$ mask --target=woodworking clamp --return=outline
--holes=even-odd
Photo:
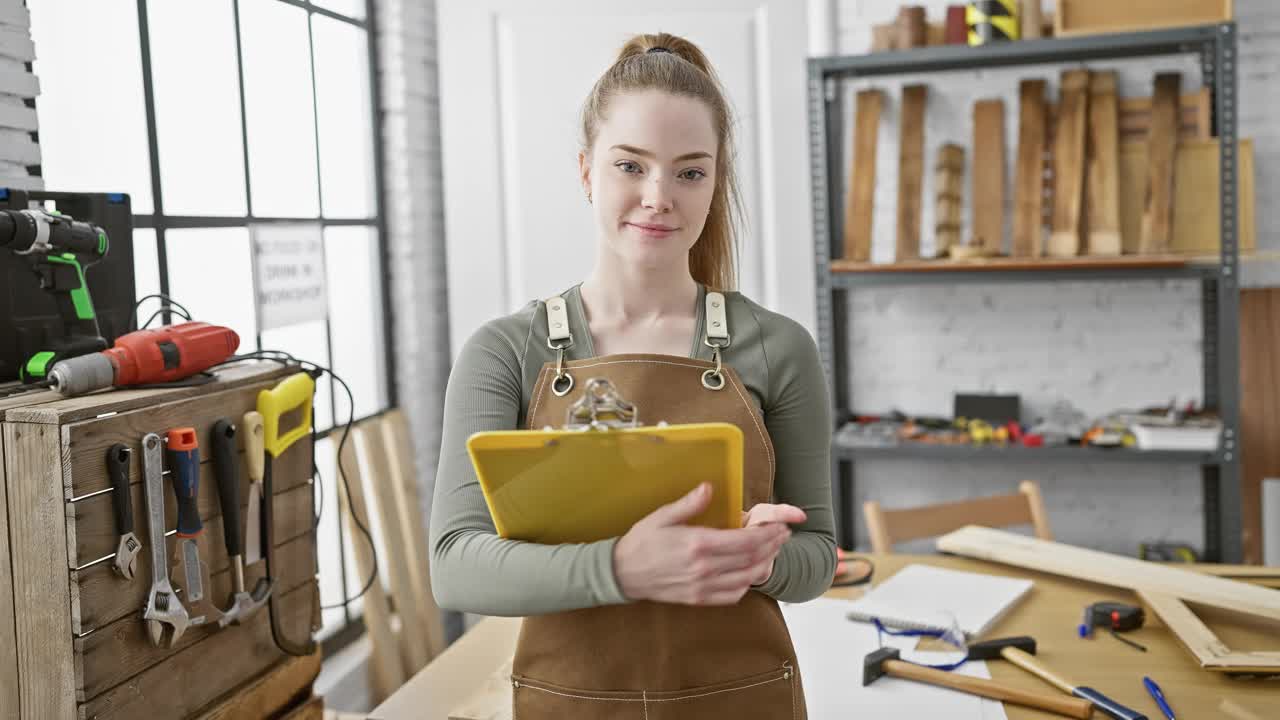
[[[153,644],[158,647],[173,647],[189,625],[200,624],[204,621],[203,616],[191,619],[169,583],[165,536],[163,470],[163,445],[160,435],[149,433],[142,438],[143,469],[153,581],[144,613],[148,634]],[[165,643],[166,625],[173,630]]]
[[[141,546],[133,531],[133,520],[129,473],[131,450],[125,444],[117,443],[108,448],[106,459],[112,489],[113,505],[119,541],[113,564],[114,570],[126,580],[132,580],[135,573],[137,555]]]

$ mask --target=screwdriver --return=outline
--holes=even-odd
[[[183,561],[188,602],[199,602],[203,597],[202,575],[196,539],[204,530],[199,514],[197,502],[200,458],[196,432],[193,427],[171,429],[167,434],[167,450],[171,480],[178,509],[177,536]]]

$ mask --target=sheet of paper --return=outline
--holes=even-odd
[[[881,647],[874,626],[850,621],[845,617],[850,601],[827,598],[819,598],[804,604],[780,604],[797,653],[809,717],[818,719],[854,717],[887,718],[945,717],[949,720],[1008,720],[1001,703],[946,689],[891,677],[882,677],[866,688],[861,685],[864,656]],[[958,659],[958,654],[913,651],[917,639],[885,636],[885,644],[901,649],[903,659],[932,664],[940,664]],[[954,672],[985,678],[991,677],[984,662],[970,662]]]

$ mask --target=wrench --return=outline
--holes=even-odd
[[[159,435],[149,432],[142,440],[143,468],[153,576],[153,582],[144,613],[148,634],[153,644],[158,647],[173,647],[185,631],[188,626],[203,623],[204,617],[190,618],[169,582],[165,537],[163,471],[163,444]],[[164,642],[167,624],[172,630],[167,642]]]
[[[107,454],[107,465],[113,488],[113,503],[119,540],[113,566],[117,573],[127,580],[132,580],[135,572],[137,555],[141,546],[133,531],[134,525],[128,474],[132,450],[123,444],[117,443],[110,447]]]

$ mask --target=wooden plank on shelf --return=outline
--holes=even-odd
[[[1233,16],[1233,0],[1126,0],[1120,3],[1113,0],[1057,0],[1054,22],[1054,35],[1060,37],[1107,33],[1136,32],[1160,28],[1213,24],[1231,20]]]
[[[1043,232],[1044,168],[1045,161],[1046,119],[1045,98],[1046,82],[1042,79],[1022,80],[1019,85],[1019,130],[1015,170],[1013,233],[1011,255],[1015,257],[1039,257],[1042,253]]]
[[[407,531],[407,547],[419,611],[423,615],[428,634],[428,645],[432,659],[447,647],[441,612],[432,591],[429,561],[430,548],[413,449],[412,435],[407,418],[399,408],[387,412],[382,416],[389,455],[392,459],[391,470],[400,494],[399,508],[402,515],[402,522]]]
[[[912,85],[903,87],[900,119],[899,154],[896,243],[896,260],[916,259],[920,256],[921,201],[923,182],[925,119],[928,88],[924,85]]]
[[[264,675],[237,689],[232,696],[199,716],[197,720],[240,720],[246,718],[267,718],[279,716],[280,712],[296,704],[311,692],[311,688],[321,669],[321,654],[318,649],[314,654],[302,657],[291,657],[279,662]]]
[[[877,145],[880,120],[883,103],[883,92],[877,89],[866,89],[858,92],[856,96],[853,148],[848,192],[845,207],[844,234],[844,257],[862,261],[869,260],[871,256]]]
[[[379,569],[388,579],[395,609],[400,621],[399,645],[407,677],[411,676],[427,664],[430,659],[428,643],[429,633],[423,616],[417,606],[414,583],[416,576],[408,554],[409,535],[403,523],[399,505],[402,499],[395,485],[397,478],[392,476],[391,464],[381,418],[376,417],[360,422],[355,429],[355,438],[359,455],[367,472],[364,478],[367,489],[371,488],[377,504],[378,524],[384,556],[380,558]]]
[[[1176,144],[1175,121],[1176,116],[1175,103],[1179,95],[1181,77],[1179,73],[1158,73],[1155,79],[1155,91],[1153,97],[1151,129],[1148,140],[1148,175],[1139,249],[1142,253],[1166,252],[1171,246],[1172,225],[1174,221],[1174,201]],[[1216,188],[1200,188],[1202,192],[1218,192]]]
[[[1002,99],[976,101],[973,108],[973,164],[971,198],[973,213],[973,246],[982,248],[986,254],[997,255],[1003,251],[1005,175],[1004,118],[1004,104]]]
[[[1020,7],[1020,40],[1036,39],[1043,36],[1044,17],[1040,0],[1022,0]]]
[[[1177,209],[1177,218],[1173,224],[1170,252],[1192,255],[1218,255],[1220,246],[1219,140],[1183,140],[1178,143],[1174,173],[1179,179],[1174,188],[1174,205]],[[1120,212],[1122,240],[1125,253],[1139,253],[1141,248],[1140,240],[1149,165],[1146,142],[1123,143],[1120,148]],[[1236,157],[1237,171],[1237,246],[1242,253],[1253,251],[1257,245],[1255,161],[1253,140],[1246,138],[1238,141]]]
[[[1025,536],[1010,532],[976,526],[968,526],[937,539],[937,548],[944,552],[1051,573],[1123,588],[1170,594],[1183,600],[1280,621],[1280,603],[1274,590],[1222,578],[1209,576],[1170,566]]]
[[[1261,505],[1262,479],[1268,477],[1280,477],[1280,444],[1274,440],[1280,436],[1280,396],[1275,392],[1243,392],[1240,397],[1240,411],[1239,424],[1244,542],[1244,562],[1257,563],[1263,560]],[[1243,288],[1240,292],[1240,387],[1245,388],[1280,388],[1280,355],[1275,348],[1276,337],[1280,337],[1280,288]],[[1280,577],[1280,568],[1260,568],[1273,572]]]
[[[273,641],[268,613],[263,611],[254,615],[246,624],[207,634],[200,641],[169,661],[152,667],[79,706],[76,715],[69,714],[61,717],[77,717],[81,720],[123,720],[127,718],[178,718],[193,715],[217,700],[226,688],[240,686],[260,676],[284,657]],[[318,586],[311,582],[282,595],[283,611],[280,615],[283,632],[290,637],[302,637],[311,631],[314,611],[319,605]]]
[[[56,427],[26,423],[3,423],[5,475],[7,481],[9,535],[11,542],[14,611],[18,672],[18,699],[24,718],[65,718],[74,714],[74,669],[69,612],[70,590],[68,574],[57,570],[65,565],[67,557],[66,517],[62,486],[61,447]]]
[[[371,661],[375,701],[380,702],[402,685],[407,677],[391,622],[391,609],[380,578],[375,578],[363,597],[363,615],[372,645]],[[339,494],[340,511],[349,535],[353,539],[353,552],[355,556],[357,576],[363,579],[369,577],[374,568],[373,552],[359,525],[371,531],[370,516],[364,494],[362,475],[353,443],[349,442],[338,453],[338,461],[346,479],[345,487],[347,492]]]
[[[963,194],[965,155],[965,147],[947,142],[939,148],[935,165],[934,183],[935,199],[935,257],[946,257],[952,249],[962,244],[961,232],[963,227]]]
[[[1122,248],[1119,211],[1119,190],[1117,106],[1117,79],[1115,71],[1093,72],[1090,79],[1087,186],[1088,190],[1088,217],[1087,253],[1096,256],[1112,256],[1121,254]]]
[[[19,688],[17,646],[14,609],[14,591],[8,521],[8,503],[5,471],[3,433],[0,433],[0,718],[19,718]]]
[[[1212,132],[1211,122],[1212,94],[1209,87],[1203,86],[1195,91],[1181,96],[1179,101],[1177,122],[1179,139],[1195,139],[1206,140],[1211,138]],[[1120,141],[1135,140],[1145,140],[1150,129],[1152,97],[1118,99],[1118,117]]]
[[[4,419],[9,422],[23,422],[53,424],[64,424],[132,410],[157,404],[232,389],[297,372],[297,367],[290,368],[271,362],[245,361],[216,370],[217,383],[170,389],[136,389],[108,390],[77,397],[65,398],[45,403],[5,410]]]
[[[1061,97],[1058,127],[1054,143],[1054,198],[1050,237],[1046,254],[1056,257],[1071,257],[1079,254],[1084,178],[1084,160],[1089,78],[1089,70],[1071,70],[1062,72],[1060,93]]]
[[[950,261],[922,260],[899,263],[857,263],[841,260],[832,260],[831,265],[832,272],[863,273],[911,272],[1009,272],[1055,270],[1083,270],[1104,271],[1110,269],[1145,269],[1186,267],[1189,263],[1188,257],[1175,255],[1151,256],[1130,255],[1126,256],[1093,258],[1086,256],[1066,258],[984,258],[973,260],[954,260]]]

